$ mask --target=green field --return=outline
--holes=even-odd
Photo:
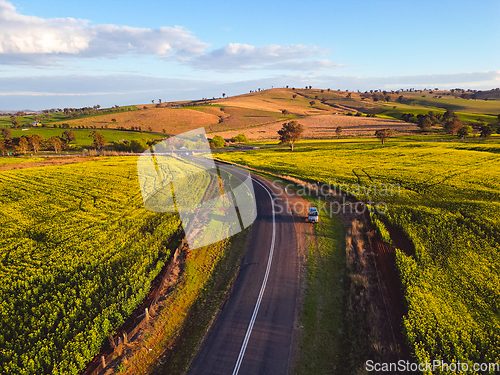
[[[136,158],[111,158],[68,165],[5,171],[0,174],[0,226],[0,274],[3,282],[0,288],[0,353],[0,372],[8,374],[77,374],[98,351],[103,341],[112,330],[120,325],[147,293],[150,283],[170,256],[170,251],[166,249],[167,241],[181,223],[177,214],[149,212],[144,207],[137,177]],[[192,168],[182,163],[181,169]]]
[[[137,108],[134,104],[129,106],[121,106],[118,111],[111,111],[110,109],[106,108],[98,110],[96,113],[86,115],[80,114],[74,117],[69,117],[64,114],[64,112],[51,113],[48,121],[44,115],[45,114],[39,114],[42,118],[42,123],[46,124],[50,124],[56,122],[62,122],[68,120],[83,118],[88,117],[95,117],[105,115],[112,113],[118,113],[126,111],[137,111]],[[29,125],[35,120],[33,115],[28,116],[16,117],[20,122],[20,127],[24,127]],[[10,116],[0,116],[0,127],[8,127],[12,126]]]
[[[398,264],[408,310],[403,322],[404,332],[418,362],[437,360],[487,363],[500,361],[500,224],[500,144],[463,143],[401,142],[392,141],[385,145],[366,143],[298,147],[294,153],[281,149],[217,154],[219,158],[284,175],[333,185],[346,184],[343,188],[362,198],[387,203],[388,210],[385,216],[392,223],[402,228],[415,245],[416,253],[414,257],[398,253]]]
[[[47,140],[53,136],[60,137],[64,131],[70,130],[76,135],[76,141],[70,144],[81,147],[89,147],[93,141],[93,139],[90,135],[92,129],[69,129],[47,128],[30,128],[29,130],[13,129],[12,132],[12,137],[20,137],[26,135],[38,134],[42,136]],[[161,138],[163,135],[152,133],[129,131],[112,130],[102,129],[95,129],[105,137],[108,143],[118,141],[123,139],[129,141],[135,139],[143,139],[145,140]],[[3,138],[0,134],[0,139],[4,139]]]

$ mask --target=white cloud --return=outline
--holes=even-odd
[[[110,25],[100,25],[88,26],[88,21],[69,18],[46,19],[18,14],[15,7],[4,0],[0,0],[0,54],[4,55],[2,59],[9,63],[16,61],[23,62],[36,60],[38,56],[41,62],[45,61],[43,55],[52,54],[61,54],[61,56],[107,57],[131,53],[140,54],[157,55],[164,58],[174,56],[180,59],[201,54],[210,45],[201,41],[192,35],[190,31],[178,26],[155,29]]]
[[[40,18],[18,14],[14,6],[4,0],[0,0],[0,23],[2,26],[0,30],[0,53],[4,54],[45,53],[69,53],[73,54],[87,48],[91,37],[86,26],[87,21],[70,18],[45,20]]]
[[[38,66],[53,65],[62,59],[75,58],[93,58],[100,57],[113,58],[128,55],[153,55],[166,60],[174,60],[197,69],[211,70],[216,71],[269,70],[315,71],[335,68],[341,66],[326,59],[317,59],[327,52],[317,47],[299,44],[285,45],[274,44],[260,47],[238,43],[231,43],[219,49],[208,52],[205,50],[211,45],[200,40],[188,30],[180,26],[170,27],[163,26],[157,29],[120,26],[110,24],[90,25],[88,20],[69,18],[46,19],[19,14],[14,6],[5,0],[0,0],[0,64]]]
[[[197,68],[222,71],[233,70],[265,69],[270,70],[318,70],[335,68],[341,66],[325,59],[321,60],[313,59],[327,52],[317,47],[311,47],[300,44],[290,45],[272,45],[257,47],[248,44],[230,43],[222,48],[205,53],[195,57],[188,61],[190,65]]]

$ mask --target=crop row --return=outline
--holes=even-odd
[[[114,159],[53,167],[35,168],[3,172],[0,176],[0,204],[2,208],[0,242],[0,344],[0,373],[33,374],[77,374],[98,351],[104,339],[121,324],[148,292],[150,283],[169,259],[170,252],[166,250],[167,241],[181,223],[177,214],[148,212],[143,206],[134,159]]]

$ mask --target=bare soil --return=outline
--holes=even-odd
[[[40,167],[69,164],[93,160],[98,160],[94,158],[82,157],[65,157],[63,158],[52,158],[40,161],[29,163],[9,164],[0,166],[0,171],[4,171],[9,170],[31,168],[36,167]]]

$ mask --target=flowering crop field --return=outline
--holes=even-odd
[[[136,157],[106,159],[59,166],[32,168],[0,172],[0,283],[0,374],[78,374],[97,353],[104,339],[125,320],[147,293],[151,282],[169,258],[170,253],[166,248],[166,243],[181,223],[177,214],[149,212],[144,208],[137,176]]]
[[[298,147],[293,153],[287,150],[258,150],[217,154],[219,158],[276,173],[333,185],[341,185],[362,199],[372,199],[374,203],[382,202],[387,204],[386,218],[392,223],[402,228],[417,249],[414,257],[397,251],[397,263],[408,309],[403,321],[403,330],[418,362],[440,360],[449,363],[460,361],[470,363],[500,363],[500,146],[495,144],[474,144],[422,142],[415,143],[390,141],[384,145],[371,143],[336,144]]]

